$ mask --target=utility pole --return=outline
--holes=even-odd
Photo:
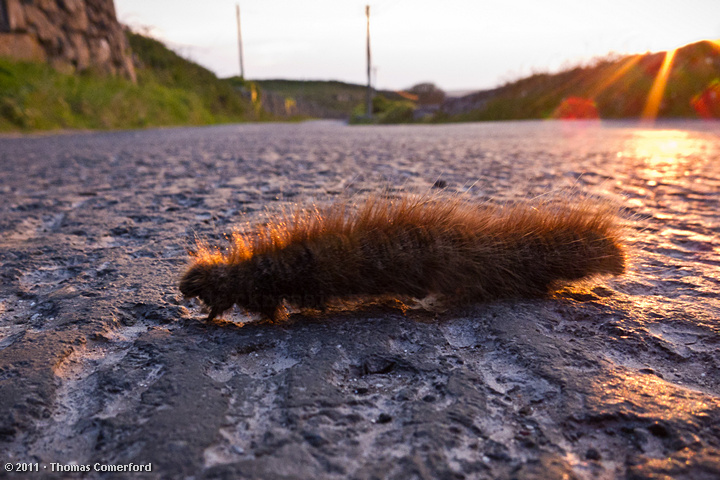
[[[243,50],[241,30],[241,26],[240,9],[239,2],[236,6],[237,25],[238,33],[239,62],[240,70],[240,77],[244,80],[245,76],[244,75]]]
[[[366,4],[367,30],[367,83],[366,106],[366,116],[370,119],[372,116],[372,96],[371,73],[371,60],[370,37],[370,6]]]

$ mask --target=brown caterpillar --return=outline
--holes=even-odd
[[[180,282],[180,290],[185,297],[198,297],[210,310],[209,321],[235,305],[273,319],[277,319],[284,301],[301,308],[323,308],[327,300],[354,295],[371,296],[393,294],[421,298],[430,294],[439,294],[458,302],[478,302],[507,297],[545,295],[559,282],[576,280],[599,274],[622,274],[625,268],[625,257],[614,213],[583,200],[574,206],[545,203],[528,203],[508,206],[475,205],[459,199],[410,197],[395,200],[373,197],[356,209],[344,202],[325,209],[300,210],[257,228],[253,235],[234,233],[226,252],[201,246]]]

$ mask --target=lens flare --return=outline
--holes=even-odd
[[[636,65],[641,59],[643,55],[635,55],[628,58],[623,62],[611,73],[598,84],[589,94],[589,98],[594,99],[607,89],[609,87],[615,83],[628,73],[628,71]]]
[[[677,49],[666,51],[664,60],[660,69],[650,90],[646,104],[641,115],[641,119],[646,122],[654,122],[659,111],[672,65]]]

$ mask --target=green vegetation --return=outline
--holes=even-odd
[[[407,123],[427,123],[434,120],[433,114],[446,97],[446,93],[431,83],[420,83],[402,92],[380,92],[373,98],[372,111],[372,118],[366,117],[366,107],[364,103],[356,106],[350,119],[350,124],[384,124]]]
[[[364,101],[367,90],[366,86],[345,83],[338,81],[308,81],[286,80],[257,80],[257,84],[261,90],[274,92],[287,98],[300,99],[314,104],[326,112],[327,116],[348,116],[356,104]]]
[[[367,90],[367,86],[336,81],[269,80],[258,80],[254,82],[262,92],[270,92],[279,96],[296,102],[299,112],[306,110],[316,117],[337,118],[348,118],[354,116],[357,105],[365,105]],[[389,91],[380,91],[375,93],[389,100],[403,100],[397,92]],[[237,77],[234,77],[231,81],[236,81]]]
[[[416,105],[412,101],[406,100],[390,100],[381,95],[377,95],[373,99],[372,103],[373,115],[372,119],[367,118],[365,104],[356,106],[350,119],[350,123],[355,124],[385,124],[408,123],[412,122]]]
[[[264,119],[264,115],[257,104],[239,94],[238,90],[243,88],[248,90],[255,87],[249,82],[240,81],[231,82],[217,78],[214,73],[197,64],[182,58],[158,41],[129,31],[127,35],[132,50],[139,60],[139,68],[137,69],[138,85],[158,85],[174,89],[179,89],[195,96],[200,100],[203,106],[212,116],[213,121],[208,123],[217,123],[248,120]]]
[[[23,130],[40,130],[64,128],[99,129],[134,128],[171,125],[197,125],[262,119],[268,116],[258,107],[238,93],[234,87],[200,66],[183,59],[157,41],[129,32],[128,37],[140,64],[137,69],[138,83],[134,84],[128,80],[87,73],[72,75],[60,73],[47,65],[0,59],[0,131]]]
[[[461,113],[436,115],[435,121],[464,121],[538,119],[562,116],[561,109],[566,106],[568,99],[582,100],[594,105],[600,118],[641,118],[646,108],[651,90],[661,72],[666,55],[662,52],[642,55],[601,59],[588,66],[578,67],[555,74],[537,74],[505,85],[491,92],[480,92],[468,98],[466,106]],[[677,50],[670,67],[661,101],[657,106],[656,116],[667,118],[694,118],[698,116],[692,101],[720,77],[720,48],[710,42],[699,42]]]
[[[335,81],[266,80],[249,82],[240,78],[218,79],[212,72],[175,54],[158,41],[135,33],[127,34],[136,59],[137,85],[125,79],[102,76],[91,72],[75,75],[63,74],[46,65],[0,59],[0,131],[70,128],[93,129],[137,128],[170,125],[193,125],[262,120],[273,118],[298,119],[311,117],[350,118],[352,123],[394,123],[505,120],[551,118],[638,118],[647,112],[650,93],[667,62],[665,53],[606,58],[555,74],[541,73],[460,99],[445,100],[441,109],[436,111],[445,94],[431,83],[419,84],[405,92],[377,91],[373,103],[374,119],[364,118],[366,86]],[[662,99],[656,106],[657,117],[717,117],[720,110],[720,45],[710,42],[699,42],[677,50],[669,69]]]
[[[644,115],[666,118],[718,118],[720,109],[720,43],[704,41],[689,45],[677,50],[670,63],[665,86],[657,104],[653,106],[649,99],[666,62],[666,52],[627,56],[610,56],[554,74],[538,73],[491,90],[479,92],[459,99],[444,99],[444,93],[431,83],[423,83],[410,88],[402,96],[396,92],[378,92],[373,103],[373,119],[365,118],[365,86],[335,82],[311,82],[276,80],[258,82],[263,89],[281,92],[288,97],[312,99],[314,103],[321,103],[334,111],[352,112],[350,123],[436,123],[466,121],[486,121],[561,118],[585,119],[592,118],[640,118]]]
[[[197,95],[178,89],[172,89],[155,84],[142,86],[133,84],[123,79],[98,77],[93,75],[68,75],[59,73],[47,65],[0,60],[0,130],[37,130],[63,128],[87,128],[91,129],[134,128],[153,125],[194,124],[212,123],[213,117]]]

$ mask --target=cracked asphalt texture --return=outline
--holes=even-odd
[[[648,128],[628,123],[521,122],[424,126],[350,127],[336,121],[294,124],[264,124],[11,138],[0,138],[0,442],[4,462],[152,464],[152,471],[141,478],[566,479],[720,479],[720,239],[720,124],[678,121]],[[197,237],[221,245],[224,235],[292,204],[308,205],[381,192],[392,195],[433,191],[432,185],[482,201],[505,201],[541,195],[590,195],[620,206],[623,212],[631,254],[628,274],[567,287],[548,299],[503,301],[438,312],[386,300],[337,307],[315,316],[292,312],[286,323],[264,323],[239,311],[207,324],[199,307],[183,301],[175,285]],[[128,474],[89,474],[81,478],[128,478]],[[40,471],[50,479],[67,476]]]

